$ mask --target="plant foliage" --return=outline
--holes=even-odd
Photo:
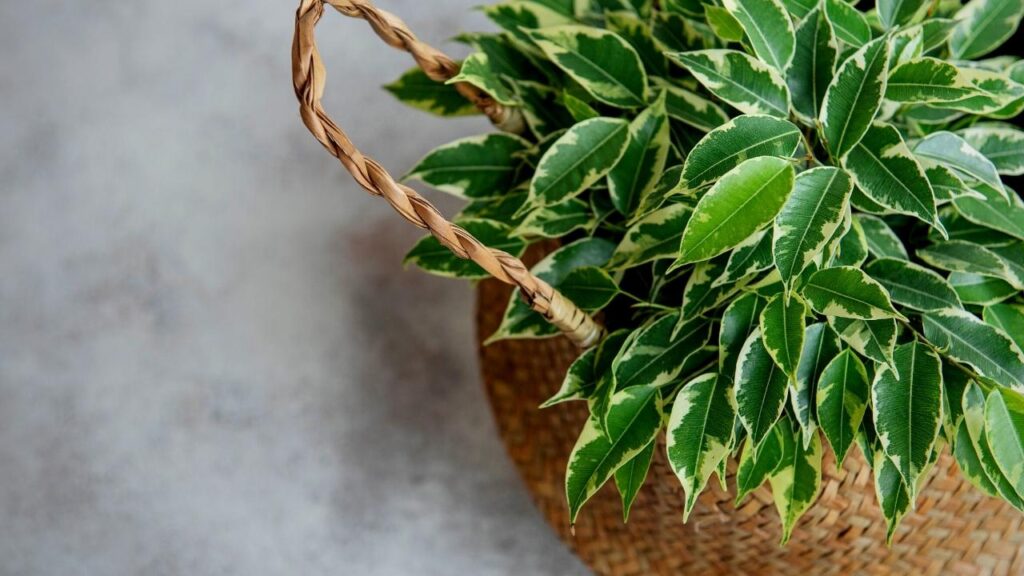
[[[585,310],[600,314],[610,333],[597,347],[582,353],[546,406],[584,400],[591,411],[567,466],[566,493],[572,521],[589,498],[612,479],[621,493],[625,515],[645,480],[659,436],[665,435],[668,462],[684,488],[683,516],[689,516],[713,474],[723,478],[729,460],[737,461],[737,503],[764,483],[770,485],[786,539],[820,493],[823,461],[840,466],[856,450],[873,469],[877,498],[892,537],[941,452],[948,448],[967,479],[985,493],[1024,508],[1024,200],[1003,177],[1024,175],[1024,132],[1009,122],[1024,110],[1024,60],[991,54],[1018,29],[1024,3],[1014,0],[880,0],[867,10],[844,0],[511,0],[483,9],[501,31],[460,37],[473,50],[455,81],[471,82],[522,117],[523,134],[489,134],[448,143],[428,154],[407,175],[469,201],[458,222],[490,244],[517,255],[544,238],[561,241],[533,270]],[[453,89],[409,71],[387,89],[411,105],[445,117],[470,113]],[[430,273],[475,279],[484,273],[428,237],[407,258]],[[557,333],[514,295],[492,340],[554,337]]]

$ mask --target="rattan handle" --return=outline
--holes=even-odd
[[[311,132],[332,155],[338,158],[360,186],[372,194],[386,199],[397,212],[414,225],[428,230],[458,257],[470,259],[500,281],[519,287],[531,308],[541,314],[574,342],[583,347],[593,346],[599,339],[603,329],[593,319],[546,282],[532,274],[521,260],[505,252],[487,247],[461,227],[450,222],[429,202],[412,189],[398,182],[379,164],[359,151],[340,127],[330,119],[321,105],[326,79],[326,72],[315,42],[314,29],[323,13],[325,4],[329,4],[345,15],[365,19],[385,42],[392,46],[409,52],[428,76],[436,81],[445,81],[458,74],[459,65],[436,49],[420,41],[399,18],[374,6],[369,0],[301,0],[296,16],[296,27],[292,53],[293,82],[303,122]],[[518,117],[470,84],[457,84],[457,89],[501,128],[514,129]]]

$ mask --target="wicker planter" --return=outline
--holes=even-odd
[[[921,494],[916,508],[901,523],[890,549],[885,546],[885,523],[877,507],[872,475],[859,450],[854,449],[838,473],[830,451],[826,451],[821,499],[799,522],[787,547],[779,547],[780,525],[767,485],[752,493],[738,509],[713,478],[686,525],[682,523],[683,493],[664,458],[664,450],[658,450],[647,482],[634,505],[628,524],[623,524],[619,497],[611,482],[584,507],[577,524],[575,537],[570,535],[564,489],[566,462],[587,414],[584,404],[563,405],[544,410],[536,407],[560,386],[563,374],[578,352],[565,338],[545,340],[500,342],[480,349],[483,378],[504,443],[536,503],[561,538],[598,574],[621,576],[664,574],[929,574],[1024,574],[1024,517],[1005,502],[985,496],[966,482],[948,453],[942,456]],[[481,341],[497,327],[511,290],[491,280],[481,283],[478,291],[477,330]]]

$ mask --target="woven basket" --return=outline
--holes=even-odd
[[[664,446],[657,450],[648,480],[632,508],[628,524],[623,523],[619,497],[611,481],[581,511],[574,536],[570,535],[563,480],[569,455],[588,413],[584,403],[572,403],[541,410],[536,407],[555,392],[578,351],[568,340],[560,339],[505,341],[479,347],[483,378],[502,439],[534,500],[564,542],[597,574],[619,576],[677,574],[747,575],[752,574],[856,575],[955,574],[1024,574],[1024,516],[1001,500],[987,497],[964,480],[948,453],[940,458],[918,500],[917,507],[900,524],[891,547],[885,547],[886,525],[876,503],[872,474],[858,449],[852,450],[838,473],[830,450],[825,452],[820,500],[800,519],[786,548],[780,547],[780,523],[767,485],[753,492],[739,508],[713,478],[685,526],[682,521],[683,496],[680,484],[665,461]],[[492,279],[479,284],[476,331],[481,342],[497,328],[511,290]]]

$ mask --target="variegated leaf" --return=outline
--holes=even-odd
[[[953,64],[938,59],[926,57],[909,61],[895,67],[890,74],[885,94],[887,99],[903,103],[919,103],[937,105],[947,109],[982,115],[997,111],[1024,95],[1024,87],[1008,79],[1005,75],[978,69],[960,68]]]
[[[860,48],[869,42],[872,36],[869,22],[864,15],[845,0],[822,0],[826,15],[834,28],[837,38],[846,44],[854,48]]]
[[[817,386],[816,403],[819,424],[828,442],[836,456],[837,469],[840,469],[847,453],[859,429],[869,401],[870,383],[866,369],[856,354],[847,349],[834,358],[824,369]]]
[[[891,544],[896,529],[899,523],[911,508],[913,500],[907,485],[896,466],[886,455],[884,451],[879,449],[874,451],[872,455],[876,497],[887,525],[887,543]]]
[[[742,502],[746,495],[760,487],[780,464],[782,457],[783,444],[782,435],[790,433],[791,425],[787,418],[783,417],[776,424],[758,446],[750,438],[746,439],[741,453],[736,476],[736,507]]]
[[[830,362],[840,351],[840,341],[838,335],[825,323],[815,323],[807,327],[795,383],[790,394],[793,411],[803,432],[804,446],[808,445],[819,424],[816,407],[818,390],[821,375]]]
[[[829,324],[839,335],[844,342],[861,355],[871,359],[880,364],[892,365],[894,352],[898,333],[898,324],[894,319],[872,320],[855,320],[846,318],[830,317]]]
[[[858,268],[844,266],[823,269],[813,274],[802,288],[802,293],[815,311],[823,315],[865,320],[874,320],[888,318],[903,318],[892,305],[888,294],[882,286]]]
[[[746,340],[737,360],[735,383],[735,390],[738,416],[749,436],[755,443],[759,444],[782,414],[787,394],[787,377],[774,361],[763,344],[761,333],[758,328]]]
[[[609,190],[613,204],[620,213],[628,217],[632,215],[643,197],[650,193],[664,170],[670,147],[669,130],[669,121],[666,113],[664,92],[656,102],[642,112],[630,123],[628,144],[625,152],[608,174]]]
[[[1003,333],[1010,337],[1016,345],[1018,350],[1024,354],[1024,307],[1013,304],[999,304],[985,308],[983,314],[984,321],[988,324],[1003,331]]]
[[[933,267],[953,272],[959,272],[985,275],[1003,279],[1011,282],[1016,281],[1006,264],[994,253],[983,246],[962,240],[951,240],[933,244],[925,248],[917,250],[917,256]]]
[[[766,114],[783,118],[789,117],[790,95],[784,80],[775,69],[742,52],[725,49],[712,49],[686,52],[671,52],[667,54],[671,60],[687,69],[713,94],[742,112],[749,114]]]
[[[1018,496],[1024,495],[1024,400],[1019,393],[1004,388],[996,387],[987,397],[985,412],[985,434],[995,460],[1001,472],[1013,487]]]
[[[991,161],[1001,175],[1024,175],[1024,131],[1011,125],[995,123],[983,123],[963,130],[957,133],[975,149]]]
[[[623,513],[623,523],[628,522],[629,513],[634,502],[647,477],[657,441],[652,441],[648,446],[617,470],[614,477],[616,485],[621,497]]]
[[[803,172],[796,177],[792,193],[774,222],[773,237],[773,248],[775,263],[785,283],[789,286],[825,247],[841,226],[853,187],[850,177],[842,170],[831,167],[820,167]]]
[[[759,322],[763,343],[770,356],[789,378],[791,382],[796,383],[797,371],[803,349],[806,325],[807,305],[797,296],[780,294],[770,299],[761,314]]]
[[[772,235],[766,230],[754,234],[730,252],[724,273],[713,284],[717,286],[734,283],[771,268],[775,261],[772,252]]]
[[[877,258],[892,258],[904,260],[909,260],[909,256],[900,238],[888,225],[885,221],[877,217],[865,215],[857,215],[857,219],[864,233],[869,252]]]
[[[953,272],[949,274],[948,280],[962,302],[969,305],[990,306],[1004,301],[1016,295],[1019,291],[1006,281],[994,277],[971,273]]]
[[[622,350],[613,362],[612,370],[615,376],[616,388],[620,390],[634,386],[647,385],[658,387],[676,382],[677,378],[686,365],[687,356],[704,347],[710,339],[710,325],[708,321],[698,318],[689,320],[679,330],[675,330],[681,315],[677,312],[666,315],[641,330]]]
[[[948,309],[940,311],[928,313],[923,316],[923,322],[925,337],[936,346],[943,350],[945,355],[957,361],[972,366],[980,375],[993,380],[1002,385],[1024,391],[1024,356],[1012,341],[1001,331],[983,322],[971,313],[962,310]]]
[[[596,386],[599,375],[596,372],[596,360],[599,348],[595,346],[581,353],[568,369],[559,390],[539,406],[542,408],[546,408],[574,400],[585,400],[589,394]]]
[[[953,57],[961,59],[975,59],[992,51],[1012,36],[1024,15],[1024,4],[1016,0],[971,0],[955,15],[958,23],[949,42]]]
[[[440,116],[464,116],[478,114],[477,108],[457,91],[454,87],[434,80],[427,76],[418,66],[407,71],[399,78],[393,82],[383,87],[403,103],[418,109]]]
[[[698,190],[704,186],[715,181],[747,159],[763,156],[791,157],[796,151],[801,141],[800,129],[788,121],[764,115],[743,115],[710,132],[697,143],[687,156],[680,181],[680,187],[687,190]]]
[[[523,161],[516,156],[530,147],[528,142],[516,136],[502,133],[496,133],[456,140],[437,148],[424,157],[404,178],[409,179],[418,179],[440,190],[464,198],[489,198],[503,195],[512,189],[516,183],[516,173]]]
[[[447,81],[451,84],[464,83],[474,86],[490,96],[497,102],[506,106],[515,106],[517,102],[516,95],[495,72],[495,68],[489,61],[489,56],[483,52],[477,52],[469,56],[463,61],[458,74]]]
[[[819,117],[826,90],[835,72],[838,54],[838,49],[832,27],[826,16],[822,7],[817,7],[808,14],[797,27],[795,32],[796,48],[792,64],[786,76],[788,86],[792,96],[792,106],[803,122],[811,124]]]
[[[953,455],[961,472],[968,481],[988,496],[998,496],[999,492],[994,484],[985,471],[980,457],[971,440],[966,421],[961,421],[957,428],[956,441],[953,450]]]
[[[740,24],[745,32],[755,53],[760,60],[769,64],[779,72],[784,74],[792,61],[795,49],[794,29],[791,20],[780,0],[723,0],[723,5],[735,18]]]
[[[577,198],[573,198],[565,202],[539,208],[531,211],[515,229],[514,234],[520,237],[560,238],[578,229],[590,231],[598,224],[596,217],[592,212],[589,204]]]
[[[949,308],[961,308],[962,304],[956,293],[945,278],[929,269],[901,259],[883,258],[872,262],[865,267],[865,272],[884,287],[890,295],[891,300],[897,304],[921,311],[934,311]]]
[[[791,429],[782,431],[782,456],[778,466],[769,477],[774,502],[782,522],[782,545],[789,541],[793,528],[799,519],[810,507],[818,497],[821,481],[822,446],[819,435],[814,435],[809,445],[805,448],[803,443],[799,441],[800,433]]]
[[[493,22],[506,31],[515,39],[517,46],[523,49],[539,53],[528,33],[531,30],[556,26],[573,24],[574,20],[571,16],[531,0],[512,0],[486,6],[482,10]]]
[[[755,293],[746,293],[734,300],[723,312],[719,332],[719,370],[721,375],[731,380],[735,377],[738,359],[745,342],[750,335],[758,326],[760,315],[766,302]]]
[[[1006,203],[1002,195],[987,186],[981,186],[976,191],[982,198],[965,196],[954,199],[953,203],[958,213],[971,223],[1004,233],[1024,241],[1024,207],[1015,202]]]
[[[877,5],[879,18],[886,29],[892,29],[912,21],[921,13],[928,0],[878,0]]]
[[[708,132],[724,124],[729,121],[729,116],[721,107],[712,101],[691,91],[666,82],[658,82],[657,87],[665,91],[667,113],[671,118],[704,132]]]
[[[857,145],[870,127],[881,105],[886,86],[889,64],[888,46],[887,39],[883,37],[867,43],[842,64],[827,89],[820,116],[821,134],[833,159],[840,160]],[[855,11],[841,0],[827,0],[826,6],[830,9],[834,5],[842,5]]]
[[[673,259],[677,256],[679,243],[684,230],[693,210],[685,204],[670,204],[665,207],[649,214],[638,221],[627,229],[622,240],[609,261],[609,267],[615,269],[634,267],[658,259]]]
[[[950,132],[940,131],[931,134],[915,144],[913,151],[915,156],[943,164],[950,168],[967,183],[976,181],[991,187],[1002,196],[1007,199],[997,169],[988,159],[959,136]]]
[[[529,203],[538,206],[545,206],[558,203],[574,197],[604,177],[625,153],[629,140],[629,124],[622,120],[602,117],[587,120],[576,125],[556,140],[541,158],[530,185]]]
[[[429,235],[420,240],[405,257],[405,264],[414,264],[425,271],[438,276],[474,279],[486,278],[490,275],[472,260],[460,258],[438,241],[436,237]],[[506,224],[489,220],[467,218],[460,221],[459,225],[487,246],[519,256],[525,251],[526,242],[511,235],[512,229]]]
[[[683,323],[694,317],[701,315],[725,302],[730,296],[738,290],[740,286],[723,284],[718,282],[724,271],[726,264],[724,256],[714,259],[700,262],[695,265],[687,281],[683,294],[680,323]]]
[[[978,384],[972,381],[964,391],[962,402],[964,417],[963,423],[982,470],[997,493],[1005,500],[1018,509],[1024,510],[1024,502],[1017,493],[1014,486],[1001,471],[990,446],[985,429],[986,396]]]

